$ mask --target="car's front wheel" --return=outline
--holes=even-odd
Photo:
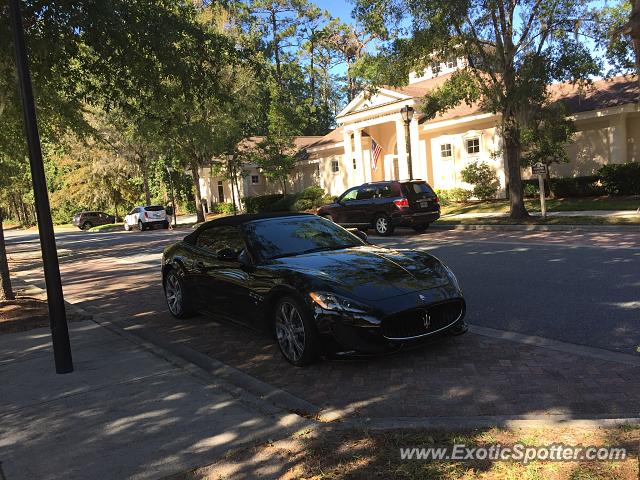
[[[82,228],[84,230],[88,230],[93,227],[93,224],[91,222],[87,221],[83,223]]]
[[[287,361],[297,366],[304,366],[314,362],[318,357],[318,334],[311,315],[308,310],[295,298],[287,296],[279,300],[275,309],[274,327],[276,339],[281,352]]]
[[[172,315],[177,318],[186,318],[192,315],[193,311],[185,300],[185,289],[181,278],[176,270],[170,270],[166,275],[164,285],[164,291],[167,304]]]
[[[389,217],[383,214],[379,214],[374,220],[374,226],[376,233],[382,236],[387,236],[393,234],[394,228]]]
[[[130,225],[125,221],[124,224],[124,230],[126,231],[130,231],[131,229]]]

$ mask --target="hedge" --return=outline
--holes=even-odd
[[[545,182],[546,195],[549,195],[551,190],[556,197],[574,197],[597,196],[607,193],[599,183],[600,177],[595,175],[593,176],[586,176],[567,178],[552,178]],[[534,197],[539,195],[538,179],[523,180],[523,192],[525,197]]]
[[[640,195],[640,162],[630,162],[623,164],[613,164],[605,165],[598,170],[598,175],[604,191],[611,195]]]
[[[277,194],[247,197],[243,199],[246,213],[279,212],[309,210],[331,202],[331,198],[326,194],[322,188],[315,186],[307,188],[301,192],[290,194]]]

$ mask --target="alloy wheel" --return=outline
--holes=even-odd
[[[375,224],[376,230],[378,233],[383,235],[387,232],[389,225],[388,219],[385,217],[378,217]]]
[[[165,294],[168,306],[173,315],[178,316],[182,314],[183,310],[183,294],[181,285],[179,279],[175,273],[169,273],[165,282]]]
[[[275,320],[275,327],[277,339],[280,347],[284,355],[292,362],[298,362],[304,354],[305,348],[305,329],[303,320],[301,315],[297,308],[291,303],[284,301],[279,306]]]

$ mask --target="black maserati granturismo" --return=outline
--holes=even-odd
[[[181,241],[165,249],[162,261],[163,286],[169,309],[175,317],[184,318],[196,312],[210,313],[259,329],[266,329],[272,333],[284,357],[296,366],[310,364],[322,354],[346,355],[375,354],[419,343],[440,334],[459,335],[467,330],[464,320],[465,304],[461,288],[453,272],[437,258],[422,251],[389,249],[369,244],[364,233],[345,229],[317,215],[288,213],[228,216],[204,223]]]

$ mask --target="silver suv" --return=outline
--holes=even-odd
[[[133,208],[125,218],[124,221],[124,228],[127,232],[133,228],[137,228],[141,231],[151,228],[158,227],[166,229],[170,226],[167,217],[164,207],[156,205],[157,206],[140,206]]]

